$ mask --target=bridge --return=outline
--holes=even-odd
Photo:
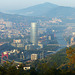
[[[48,51],[46,52],[51,52],[55,53],[57,51]]]
[[[3,61],[7,61],[12,62],[13,60],[8,59],[8,60],[3,59]],[[15,63],[22,64],[22,62],[16,61],[13,62]]]
[[[47,46],[66,46],[68,45],[58,44],[47,44]]]

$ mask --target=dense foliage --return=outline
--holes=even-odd
[[[75,54],[74,56],[75,52],[75,48],[65,48],[61,50],[54,54],[48,56],[44,59],[33,61],[31,64],[31,68],[28,70],[24,70],[23,67],[28,63],[24,64],[21,64],[18,68],[17,70],[16,66],[17,66],[14,62],[13,60],[11,63],[7,62],[1,65],[0,66],[0,75],[14,75],[12,74],[17,75],[75,75],[75,65],[74,67],[75,63]]]
[[[51,67],[47,64],[49,63],[46,63],[38,64],[38,67],[36,68],[32,68],[29,70],[25,70],[23,69],[23,65],[20,65],[18,69],[17,70],[16,65],[10,65],[10,63],[8,64],[4,64],[0,66],[0,75],[14,75],[12,74],[17,75],[74,75],[75,74],[75,70],[71,70],[73,71],[62,69],[64,70],[60,69],[57,69],[56,66]]]

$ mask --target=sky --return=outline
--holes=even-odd
[[[39,4],[43,3],[48,2],[62,6],[64,6],[75,7],[75,0],[0,0],[0,10],[16,10],[25,8]]]

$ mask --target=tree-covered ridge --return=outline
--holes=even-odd
[[[68,66],[70,69],[74,69],[75,67],[75,48],[71,48],[70,46],[70,48],[66,50],[67,58],[69,59]]]
[[[38,69],[38,68],[40,69],[43,70],[44,73],[44,70],[43,69],[46,69],[46,70],[52,70],[52,69],[56,69],[57,73],[58,73],[58,71],[60,71],[60,74],[53,74],[53,75],[62,75],[65,74],[65,75],[70,74],[70,75],[72,74],[75,73],[75,66],[74,65],[75,65],[75,55],[74,54],[75,54],[75,47],[73,45],[72,48],[64,48],[64,49],[62,49],[56,53],[55,54],[50,55],[45,58],[47,58],[33,62],[34,65],[33,65],[33,67],[36,67]],[[71,58],[68,57],[68,54],[71,56]],[[72,53],[72,54],[69,54],[69,53]],[[68,58],[70,58],[68,59]],[[70,61],[69,60],[70,59]],[[68,51],[67,51],[68,50]],[[72,56],[71,55],[72,55]],[[39,62],[39,63],[38,63]],[[47,71],[46,71],[47,72]],[[46,74],[45,75],[46,75]]]
[[[18,67],[18,69],[15,67],[17,66],[14,62],[13,60],[11,63],[7,62],[1,65],[0,66],[0,75],[14,75],[12,74],[17,75],[75,75],[75,65],[74,67],[75,63],[75,47],[71,47],[69,48],[65,48],[61,50],[54,54],[52,54],[48,56],[44,59],[37,60],[32,62],[31,64],[31,68],[28,70],[24,70],[23,67],[28,63],[22,64]]]
[[[53,54],[46,56],[47,57],[41,60],[38,60],[33,62],[32,65],[36,67],[38,63],[48,63],[48,65],[53,66],[55,63],[57,66],[58,67],[62,65],[60,64],[64,64],[67,63],[68,59],[67,57],[66,59],[67,54],[66,56],[66,49],[68,48],[63,48],[65,49],[62,49],[59,51]]]

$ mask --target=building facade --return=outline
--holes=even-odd
[[[37,54],[31,54],[31,60],[37,60],[38,56],[37,58]]]
[[[38,28],[37,23],[31,23],[31,31],[30,38],[30,42],[34,45],[38,45]]]

